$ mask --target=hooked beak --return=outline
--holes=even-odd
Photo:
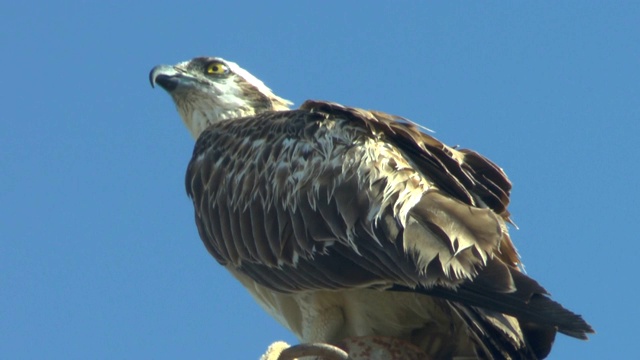
[[[170,93],[177,88],[181,81],[184,77],[184,75],[177,71],[173,66],[165,65],[159,65],[154,67],[151,71],[149,75],[149,80],[153,89],[157,84]]]

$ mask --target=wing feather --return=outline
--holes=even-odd
[[[314,246],[318,246],[323,247],[323,243],[332,242],[336,239],[336,235],[327,224],[325,221],[318,221],[321,219],[321,215],[317,210],[318,205],[316,203],[315,210],[313,204],[308,201],[299,201],[297,209],[299,210],[302,222],[309,236],[313,241]]]
[[[582,339],[592,330],[584,320],[551,300],[545,290],[518,270],[519,258],[507,231],[509,197],[511,184],[502,169],[476,152],[451,148],[419,130],[416,125],[395,116],[325,102],[307,101],[299,110],[275,112],[221,122],[204,131],[198,140],[187,173],[187,192],[193,200],[199,232],[206,246],[219,262],[247,275],[259,284],[281,292],[338,289],[371,288],[416,292],[445,299],[474,332],[476,339],[483,339],[490,333],[498,334],[490,345],[478,345],[482,352],[519,354],[526,357],[523,347],[530,335],[534,354],[546,354],[557,330]],[[518,320],[523,333],[517,333],[510,315]]]
[[[243,236],[245,242],[249,241],[254,243],[257,251],[257,257],[259,261],[268,266],[273,267],[277,266],[278,260],[270,245],[269,238],[265,226],[265,213],[264,209],[259,202],[251,201],[248,206],[248,214],[245,212],[245,219],[249,222],[249,226],[243,228]],[[261,241],[255,241],[255,239],[261,239]]]
[[[296,237],[292,225],[292,218],[286,210],[286,209],[278,204],[273,204],[276,211],[276,218],[268,221],[274,221],[278,223],[279,237],[268,238],[273,241],[270,245],[272,249],[275,249],[275,254],[279,259],[281,263],[285,263],[289,265],[294,265],[294,254],[296,241]],[[263,239],[256,239],[256,241],[260,241]]]
[[[346,225],[340,214],[338,206],[334,197],[327,198],[326,192],[318,192],[317,204],[317,208],[322,221],[330,228],[331,233],[333,233],[335,238],[346,242],[347,236],[346,229]]]
[[[263,213],[262,223],[265,229],[264,238],[257,238],[262,240],[265,244],[269,246],[269,250],[265,249],[265,251],[271,251],[275,258],[277,264],[291,258],[291,254],[285,254],[282,252],[283,246],[281,246],[282,242],[290,236],[290,233],[286,232],[286,227],[281,225],[281,220],[278,216],[278,213],[275,206],[264,207],[261,203],[255,202],[254,206],[257,211],[262,211]]]

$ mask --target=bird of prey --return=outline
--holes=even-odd
[[[519,257],[508,233],[510,182],[501,168],[474,151],[447,146],[406,119],[376,111],[369,111],[324,101],[306,101],[300,108],[290,110],[290,102],[274,94],[264,83],[234,63],[218,57],[199,57],[171,66],[155,66],[150,73],[151,84],[163,87],[171,96],[184,123],[197,141],[186,174],[186,189],[193,202],[198,233],[211,255],[241,282],[266,311],[294,333],[304,343],[338,343],[342,338],[382,336],[407,340],[433,358],[539,359],[548,356],[557,332],[584,340],[593,330],[587,322],[551,299],[546,290],[522,271]]]

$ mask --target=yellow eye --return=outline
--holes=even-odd
[[[208,74],[219,75],[223,75],[228,73],[229,71],[228,67],[224,64],[220,62],[213,62],[209,64],[208,64],[206,69],[206,73]]]

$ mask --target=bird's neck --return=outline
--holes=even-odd
[[[262,97],[255,101],[249,101],[245,99],[226,99],[226,102],[213,102],[211,98],[204,97],[198,102],[194,102],[182,104],[178,98],[176,102],[177,107],[183,121],[192,135],[196,140],[202,132],[209,127],[221,121],[238,118],[251,116],[270,111],[280,111],[289,110],[289,102],[273,96],[273,99]]]
[[[202,132],[210,126],[224,120],[254,115],[257,113],[252,109],[238,109],[218,111],[212,111],[204,112],[194,109],[192,111],[180,112],[181,117],[184,123],[195,140],[197,139]]]

